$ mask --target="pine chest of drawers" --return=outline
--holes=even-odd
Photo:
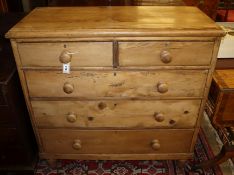
[[[192,157],[194,145],[198,132],[203,111],[216,61],[216,56],[220,41],[220,37],[224,35],[223,31],[211,20],[195,7],[158,7],[86,7],[64,8],[37,8],[9,31],[6,36],[11,39],[16,61],[28,108],[31,114],[31,120],[40,150],[40,157],[50,159],[166,159],[187,159]],[[65,72],[70,68],[70,73]]]

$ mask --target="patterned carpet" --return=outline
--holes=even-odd
[[[201,129],[195,148],[195,155],[194,160],[189,161],[186,165],[184,169],[178,168],[177,162],[169,160],[165,161],[151,161],[147,160],[141,161],[95,161],[73,160],[59,160],[57,164],[58,164],[56,169],[51,169],[45,160],[40,160],[37,166],[36,175],[224,175],[221,171],[219,166],[216,166],[210,169],[205,170],[201,169],[195,171],[191,171],[191,165],[194,163],[199,162],[210,159],[214,156],[211,150],[210,146],[207,142],[203,131]]]

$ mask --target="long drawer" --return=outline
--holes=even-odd
[[[38,127],[52,128],[57,127],[70,127],[93,128],[166,128],[191,128],[195,126],[201,101],[199,100],[157,100],[159,101],[151,100],[150,101],[144,100],[105,100],[100,101],[97,100],[93,101],[31,101],[36,123]]]
[[[62,67],[62,59],[66,60],[71,58],[71,66],[99,66],[103,67],[108,66],[112,66],[113,60],[112,42],[56,42],[54,43],[19,43],[18,48],[22,64],[22,66],[58,66]]]
[[[66,154],[119,154],[123,153],[127,154],[131,154],[138,153],[136,154],[155,153],[189,153],[191,144],[194,130],[135,130],[131,131],[125,130],[112,130],[108,131],[102,130],[76,130],[54,129],[40,129],[39,131],[43,146],[45,152],[49,153]]]
[[[156,71],[74,71],[70,74],[66,74],[56,71],[25,71],[26,78],[30,97],[87,97],[91,98],[100,97],[203,97],[204,88],[208,70],[158,70]]]
[[[165,65],[174,66],[182,65],[186,66],[193,65],[199,66],[200,65],[209,65],[212,57],[212,53],[214,42],[190,42],[186,41],[182,42],[171,42],[169,41],[155,42],[119,42],[119,62],[120,66],[156,66],[161,65],[161,66]]]

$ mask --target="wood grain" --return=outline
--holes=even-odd
[[[119,42],[119,62],[120,66],[153,66],[168,65],[166,66],[174,65],[172,66],[179,65],[199,65],[197,66],[206,65],[210,64],[214,42],[190,42],[186,41],[180,42],[176,42],[164,41],[160,42],[153,41],[151,42]],[[169,63],[165,63],[161,60],[160,55],[162,51],[168,51],[171,56],[171,60]]]
[[[35,125],[35,121],[33,116],[33,112],[30,99],[29,100],[29,96],[28,89],[24,72],[20,69],[21,65],[20,57],[18,51],[17,42],[15,40],[11,40],[11,44],[15,59],[17,67],[18,74],[20,79],[21,86],[23,91],[24,97],[28,111],[29,111],[30,119],[34,133],[36,137],[36,139],[39,149],[40,152],[43,152],[43,149],[39,135],[38,129]]]
[[[44,37],[38,38],[16,38],[15,40],[19,43],[24,43],[28,42],[29,43],[48,42],[74,42],[78,41],[95,42],[95,41],[100,42],[104,42],[123,41],[167,41],[165,40],[174,41],[209,41],[207,42],[211,41],[214,42],[216,38],[215,36],[199,36],[193,37],[179,35],[174,37],[166,36],[162,37],[158,36],[145,36],[133,37],[129,36],[119,37],[112,36],[100,37],[88,37],[68,38],[59,37],[53,38],[42,38]]]
[[[205,70],[210,68],[210,65],[206,66],[135,66],[121,67],[117,67],[113,69],[113,67],[74,67],[73,65],[72,70],[73,71],[93,71],[98,70],[113,71],[138,71],[163,70],[167,71],[168,70]],[[22,70],[34,70],[51,71],[53,70],[58,71],[62,71],[62,68],[60,67],[44,66],[46,67],[35,67],[27,66],[25,67],[21,67]]]
[[[225,33],[215,23],[195,7],[156,7],[73,7],[37,8],[7,33],[6,37],[11,38],[18,69],[32,123],[39,145],[41,158],[54,159],[74,158],[83,159],[123,159],[128,160],[139,159],[182,159],[191,158],[196,140],[216,61],[220,38]],[[68,49],[72,54],[71,66],[72,64],[71,74],[62,74],[62,62],[70,61],[70,56],[63,50]],[[162,64],[160,54],[163,58]]]
[[[135,130],[131,131],[119,130],[111,130],[107,131],[101,130],[75,130],[53,129],[40,129],[40,135],[42,139],[43,145],[45,149],[45,152],[57,154],[76,154],[80,153],[85,154],[122,154],[126,153],[131,154],[158,153],[189,153],[190,146],[193,133],[193,130]],[[153,139],[158,139],[161,146],[159,150],[155,150],[151,148],[151,143]],[[78,138],[81,142],[82,147],[79,151],[72,148],[73,142]]]
[[[22,66],[58,66],[62,68],[62,64],[59,59],[60,54],[64,51],[68,51],[71,55],[72,59],[71,60],[71,67],[76,66],[76,67],[89,66],[100,66],[104,67],[107,66],[111,67],[112,65],[113,54],[112,53],[112,42],[58,42],[54,43],[22,43],[18,44],[19,52],[22,64]]]
[[[175,97],[202,97],[207,74],[207,70],[179,70],[175,71],[173,70],[163,71],[157,70],[159,71],[74,71],[70,74],[63,74],[57,71],[25,71],[25,73],[29,90],[29,95],[32,97],[152,97],[156,96]],[[157,89],[157,83],[168,83],[168,92],[164,93],[159,93]],[[63,85],[68,82],[74,86],[74,90],[72,93],[68,94],[63,91]]]
[[[207,79],[205,85],[204,93],[204,97],[201,104],[199,113],[196,126],[197,126],[194,133],[195,133],[192,142],[191,147],[191,151],[193,151],[197,139],[201,124],[201,120],[204,115],[204,110],[206,102],[208,98],[209,91],[212,80],[212,76],[215,69],[215,67],[217,60],[217,56],[219,48],[221,38],[217,38],[215,42],[214,41],[214,45],[213,52],[211,62],[211,66],[208,73]]]
[[[38,127],[43,128],[50,128],[61,127],[72,128],[76,127],[81,128],[128,128],[128,129],[135,128],[193,128],[195,124],[197,119],[197,115],[199,110],[200,100],[159,100],[154,101],[140,100],[110,100],[106,101],[102,100],[100,101],[32,101],[32,105],[34,112],[35,119]],[[70,113],[75,114],[77,118],[75,122],[72,123],[66,120]],[[164,115],[164,120],[159,122],[155,118],[155,114],[160,114]],[[172,123],[173,120],[176,123]]]
[[[233,89],[234,87],[234,69],[228,69],[226,70],[224,69],[220,70],[216,70],[215,73],[215,78],[216,78],[218,82],[217,82],[221,88],[226,89]]]
[[[189,153],[174,153],[166,154],[162,153],[140,154],[64,154],[44,153],[39,153],[39,154],[42,159],[46,159],[50,158],[55,159],[66,159],[85,160],[170,160],[187,159],[185,160],[192,159],[193,157],[193,153],[191,152]]]
[[[187,7],[153,6],[149,7],[139,6],[134,7],[66,7],[68,8],[60,7],[37,8],[34,10],[12,29],[5,35],[9,38],[38,38],[42,37],[45,38],[64,37],[68,38],[81,37],[85,37],[128,36],[176,36],[180,35],[187,36],[221,36],[225,33],[212,20],[195,7]]]

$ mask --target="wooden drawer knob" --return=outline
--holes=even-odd
[[[71,123],[74,123],[77,119],[77,115],[73,113],[69,113],[67,116],[67,121]]]
[[[74,90],[74,85],[71,84],[67,82],[65,83],[64,84],[63,89],[65,93],[69,94],[73,92]]]
[[[165,118],[163,114],[161,113],[155,113],[154,116],[156,121],[160,122],[164,121]]]
[[[81,143],[82,142],[78,139],[74,140],[73,144],[73,148],[77,150],[80,150],[82,148]]]
[[[156,139],[151,142],[151,147],[155,150],[159,150],[160,149],[160,145],[159,140]]]
[[[172,60],[171,55],[169,51],[165,51],[165,50],[161,52],[160,55],[161,60],[163,63],[167,63],[171,62],[171,58]]]
[[[64,51],[60,54],[59,59],[61,63],[66,64],[70,62],[71,62],[72,54],[71,56],[70,52],[65,50],[66,51]]]
[[[168,87],[167,83],[159,83],[158,82],[157,87],[158,92],[162,93],[166,93],[168,91]]]

